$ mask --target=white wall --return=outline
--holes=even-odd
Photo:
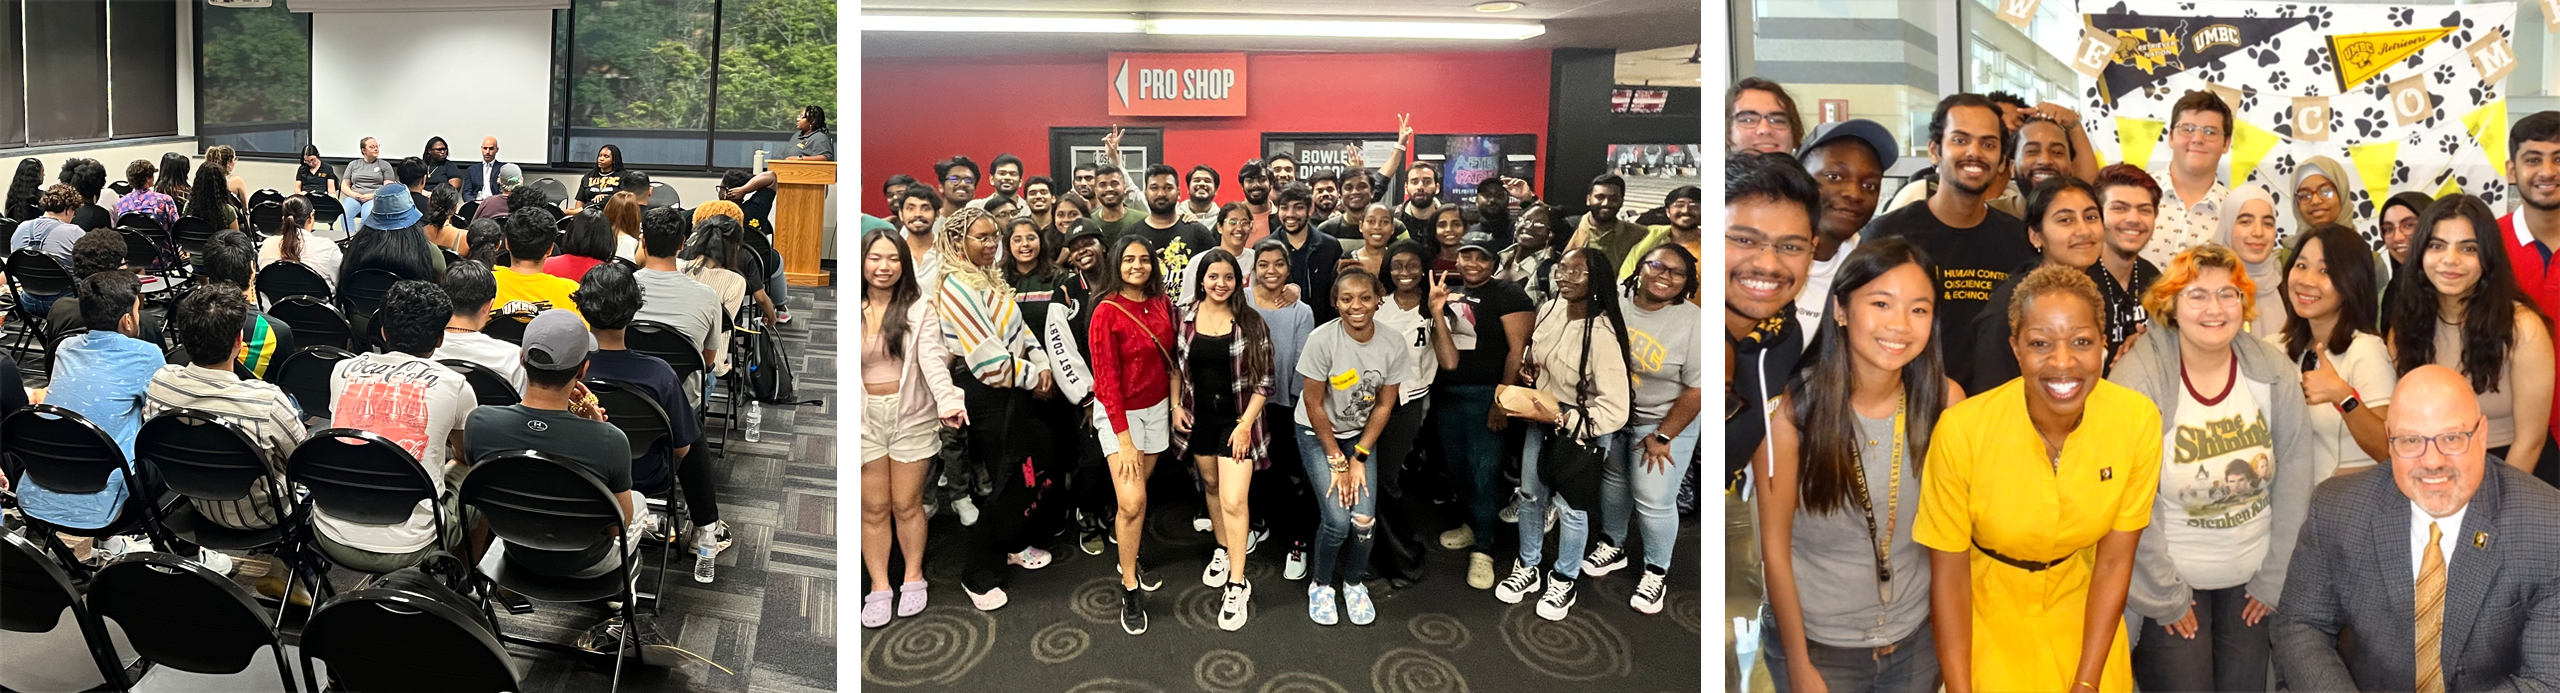
[[[503,144],[521,150],[539,150],[548,134],[550,71],[525,67],[552,63],[552,12],[545,10],[367,13],[312,13],[313,139],[327,157],[355,157],[361,137],[378,137],[385,157],[413,156],[432,135],[445,137],[456,159],[475,158],[481,137],[495,135]]]

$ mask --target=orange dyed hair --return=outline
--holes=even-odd
[[[2234,286],[2242,295],[2243,321],[2256,321],[2258,308],[2254,303],[2256,287],[2234,250],[2218,244],[2204,244],[2179,253],[2163,270],[2163,275],[2148,291],[2142,301],[2145,310],[2172,327],[2177,327],[2175,313],[2180,294],[2207,269],[2223,269],[2229,272]]]

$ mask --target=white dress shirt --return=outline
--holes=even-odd
[[[2442,534],[2438,549],[2449,572],[2454,555],[2454,548],[2459,542],[2469,540],[2460,536],[2463,520],[2467,512],[2467,504],[2450,515],[2442,518],[2434,518],[2412,500],[2411,505],[2412,516],[2410,546],[2410,556],[2413,581],[2420,571],[2423,559],[2423,553],[2428,541],[2428,529],[2431,524],[2440,526]]]

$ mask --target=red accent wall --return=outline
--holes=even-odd
[[[1232,176],[1241,163],[1256,156],[1263,132],[1393,132],[1398,113],[1410,113],[1417,133],[1538,134],[1542,161],[1548,144],[1549,54],[1541,50],[1489,52],[1325,54],[1256,53],[1248,56],[1248,116],[1211,118],[1126,118],[1119,125],[1163,128],[1166,162],[1181,170],[1203,162],[1222,171],[1221,202],[1242,198]],[[984,166],[1002,151],[1022,157],[1031,176],[1048,171],[1048,127],[1112,126],[1105,104],[1107,78],[1104,53],[1095,53],[987,57],[877,58],[863,60],[859,199],[866,214],[888,216],[878,183],[899,172],[930,181],[933,162],[962,153]]]

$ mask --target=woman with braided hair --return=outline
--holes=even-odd
[[[956,358],[952,380],[962,388],[971,417],[968,457],[985,466],[996,487],[984,504],[983,518],[969,529],[963,587],[979,610],[994,610],[1008,603],[1003,587],[1010,564],[1037,570],[1051,561],[1047,551],[1025,545],[1017,529],[1032,496],[1020,473],[1034,442],[1047,440],[1030,414],[1029,397],[1054,390],[1045,352],[1040,349],[999,269],[1000,230],[997,223],[982,210],[964,208],[950,215],[935,237],[941,267],[933,298],[947,350]]]

